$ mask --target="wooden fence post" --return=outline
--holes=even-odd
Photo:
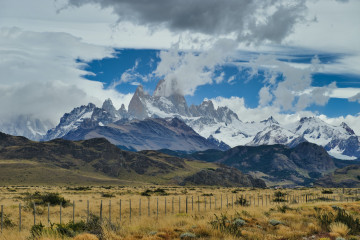
[[[186,195],[186,205],[185,203],[186,207],[186,215],[188,212],[188,197]]]
[[[179,195],[179,214],[181,211],[181,199]]]
[[[60,224],[62,224],[62,202],[60,202]]]
[[[165,217],[167,214],[167,205],[166,196],[165,199]]]
[[[210,210],[212,208],[211,197],[210,195],[209,200]]]
[[[158,216],[158,197],[157,199],[157,218]]]
[[[220,209],[222,209],[222,194],[221,197],[221,205]]]
[[[150,197],[148,197],[148,215],[150,218]]]
[[[89,221],[89,200],[87,200],[87,224]]]
[[[19,232],[21,232],[22,217],[21,216],[21,203],[19,203]]]
[[[194,207],[193,196],[192,197],[192,213],[194,211]]]
[[[198,195],[198,212],[200,212],[200,197]]]
[[[50,203],[48,203],[48,212],[47,216],[48,222],[48,226],[50,223]]]
[[[33,206],[34,210],[33,208],[34,221],[34,225],[36,225],[36,205],[34,201]]]
[[[75,223],[75,201],[73,201],[73,223]]]
[[[206,212],[206,204],[207,206],[206,200],[206,196],[204,196],[204,209]]]
[[[120,208],[119,209],[120,219],[121,222],[122,218],[122,201],[120,198],[119,205]]]
[[[3,214],[4,216],[3,209],[3,205],[1,205],[1,234],[3,231]]]
[[[139,217],[141,217],[141,197],[139,200]]]
[[[129,220],[131,224],[131,210],[132,212],[131,205],[131,198],[129,201]]]
[[[109,222],[111,226],[111,200],[109,200]]]
[[[172,197],[172,214],[174,214],[174,197]]]
[[[100,208],[100,222],[102,222],[102,208],[103,206],[102,201],[101,199]]]

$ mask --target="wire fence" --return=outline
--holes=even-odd
[[[291,194],[283,193],[279,191],[272,194],[241,194],[217,195],[209,194],[205,196],[167,196],[127,198],[104,200],[94,203],[89,200],[83,201],[72,201],[71,207],[66,207],[65,220],[64,217],[64,208],[62,203],[58,206],[51,206],[50,204],[38,206],[34,203],[24,205],[18,203],[18,211],[12,206],[7,206],[1,205],[1,233],[6,225],[6,221],[9,221],[7,213],[11,213],[12,217],[11,222],[18,226],[19,231],[23,231],[24,212],[26,212],[27,224],[37,225],[42,221],[47,221],[48,224],[54,223],[63,224],[66,220],[74,222],[79,221],[89,222],[91,215],[98,216],[101,222],[105,220],[111,224],[115,221],[121,223],[127,222],[131,223],[134,218],[151,217],[157,217],[179,214],[199,214],[207,212],[234,209],[241,207],[265,207],[282,204],[292,204],[320,202],[349,202],[360,201],[357,189],[351,196],[340,193],[336,194]],[[28,221],[30,216],[33,221]]]

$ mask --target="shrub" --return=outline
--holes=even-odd
[[[241,196],[240,198],[236,199],[234,203],[237,205],[244,206],[248,206],[250,205],[248,201],[244,198]]]
[[[241,236],[241,226],[243,226],[241,219],[229,219],[226,215],[222,214],[220,215],[222,216],[216,216],[218,215],[214,214],[216,219],[210,222],[211,226],[215,229],[217,229],[222,232],[226,232],[237,237]]]
[[[285,197],[286,195],[287,194],[280,191],[276,191],[274,194],[274,198],[273,201],[276,202],[286,202]]]
[[[276,226],[284,223],[281,223],[283,222],[274,219],[270,219],[272,220],[269,220],[269,224],[273,225],[271,226]]]
[[[317,211],[317,217],[320,223],[321,227],[325,230],[329,231],[331,223],[336,222],[340,222],[344,224],[349,228],[350,228],[350,232],[348,233],[355,234],[356,234],[360,232],[360,219],[356,218],[354,218],[351,214],[346,212],[344,209],[340,208],[336,208],[337,212],[335,216],[332,212],[322,212],[318,209],[314,209]]]
[[[112,193],[102,193],[101,195],[102,197],[111,198],[116,196]]]
[[[192,233],[188,232],[184,232],[186,233],[182,233],[180,236],[180,239],[188,240],[186,239],[192,239],[196,238],[196,235]]]
[[[323,189],[322,194],[333,194],[333,191],[331,190],[324,190]]]
[[[25,197],[25,201],[27,201],[28,205],[32,207],[32,204],[35,203],[36,205],[40,205],[44,206],[50,203],[51,206],[60,205],[61,203],[63,207],[66,207],[70,205],[70,201],[68,200],[67,200],[58,193],[41,193],[37,191],[33,194],[29,194]]]
[[[203,194],[201,195],[203,196],[213,196],[213,193],[205,193]]]
[[[148,189],[143,192],[140,193],[140,195],[145,196],[151,196],[151,194],[155,194],[157,195],[164,196],[168,195],[165,190],[161,188],[156,188],[158,189],[152,190]]]
[[[69,190],[78,191],[82,191],[91,190],[91,187],[86,186],[88,187],[79,186],[81,187],[68,187],[65,189]]]
[[[85,232],[95,235],[101,239],[103,236],[103,232],[101,224],[98,217],[94,215],[91,215],[88,224],[83,221],[78,222],[74,223],[73,222],[69,222],[66,224],[53,224],[52,223],[50,227],[45,227],[42,223],[35,225],[31,228],[30,232],[33,239],[37,239],[42,235],[45,233],[54,233],[58,234],[63,237],[73,237],[77,235],[78,234]]]
[[[9,217],[9,215],[5,214],[3,216],[3,223],[2,223],[4,228],[10,228],[15,226],[15,224]],[[1,211],[0,213],[0,217],[2,215]]]

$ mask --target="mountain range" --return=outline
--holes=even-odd
[[[127,108],[123,104],[119,110],[114,107],[110,99],[106,100],[100,108],[91,103],[75,108],[61,118],[59,124],[40,137],[45,131],[38,131],[36,136],[30,137],[30,139],[47,141],[52,139],[61,138],[72,140],[89,139],[93,137],[104,137],[116,145],[131,150],[138,150],[167,148],[174,150],[190,152],[211,149],[225,150],[237,146],[255,146],[279,144],[294,147],[303,142],[311,142],[323,147],[335,158],[350,160],[360,158],[360,139],[346,123],[341,123],[338,127],[328,124],[316,117],[303,117],[298,122],[288,125],[279,124],[272,116],[260,122],[244,122],[228,107],[215,107],[212,101],[205,99],[201,104],[188,106],[184,96],[178,93],[167,93],[164,80],[160,80],[152,95],[144,91],[143,87],[139,84]],[[18,131],[4,131],[12,134],[29,136],[28,131],[20,130],[29,126],[25,124],[18,125]],[[175,127],[170,125],[175,123]]]
[[[266,187],[264,182],[249,175],[242,173],[237,169],[217,164],[194,160],[189,160],[150,150],[138,152],[123,151],[103,138],[97,138],[81,141],[72,141],[61,139],[57,139],[45,142],[39,142],[31,141],[24,137],[11,136],[0,132],[0,180],[2,184],[14,185],[47,184],[51,185],[64,184],[86,185],[93,184],[124,184],[129,185],[160,184],[183,185],[212,185],[232,187]],[[205,175],[213,176],[210,181],[199,180],[198,175]]]

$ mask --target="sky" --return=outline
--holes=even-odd
[[[61,0],[0,0],[0,121],[9,121],[21,114],[28,115],[57,124],[61,116],[75,107],[92,102],[99,106],[109,97],[118,109],[123,103],[127,106],[138,84],[151,94],[160,78],[166,81],[165,96],[175,92],[185,95],[188,104],[199,104],[205,99],[212,99],[216,106],[228,106],[244,121],[260,121],[272,115],[281,123],[290,123],[298,120],[302,117],[315,115],[328,123],[337,125],[344,121],[360,136],[360,0],[301,0],[295,1],[275,0],[271,1],[221,0]]]

